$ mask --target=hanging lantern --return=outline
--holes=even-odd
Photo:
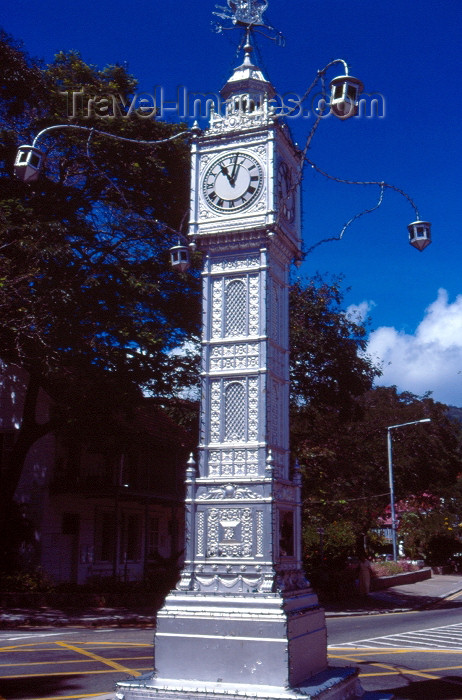
[[[361,81],[353,76],[343,75],[333,79],[330,84],[331,93],[330,104],[331,112],[341,119],[346,119],[356,115],[358,110],[358,97],[363,92],[364,87]]]
[[[408,225],[409,239],[410,244],[422,252],[431,242],[431,223],[429,222],[419,220]]]
[[[44,156],[44,153],[34,146],[27,145],[23,145],[18,148],[18,150],[14,166],[14,175],[26,183],[37,181],[41,168]]]
[[[172,267],[180,272],[184,272],[188,270],[190,266],[190,261],[189,252],[187,246],[182,245],[181,246],[179,242],[178,245],[174,246],[170,249],[170,259]]]

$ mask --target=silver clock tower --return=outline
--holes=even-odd
[[[193,129],[191,174],[190,237],[204,254],[203,291],[201,431],[197,465],[191,457],[187,471],[185,565],[176,590],[170,593],[158,617],[155,639],[155,674],[120,684],[118,698],[295,698],[325,692],[322,697],[355,698],[359,687],[353,669],[327,669],[326,618],[303,572],[301,553],[301,486],[299,472],[289,459],[289,362],[288,303],[289,267],[300,255],[300,156],[287,128],[271,108],[274,89],[254,63],[248,30],[243,60],[220,92],[227,107],[223,113],[212,113],[208,130]]]
[[[301,572],[298,474],[290,468],[288,434],[288,270],[293,259],[299,255],[299,159],[288,132],[274,115],[270,105],[274,90],[251,60],[251,45],[246,44],[244,60],[222,90],[227,112],[222,116],[212,115],[210,129],[194,138],[192,150],[192,173],[190,234],[205,254],[203,277],[203,343],[201,437],[198,475],[189,470],[189,552],[180,585],[181,590],[212,591],[230,594],[267,594],[293,586],[301,590],[307,585]]]

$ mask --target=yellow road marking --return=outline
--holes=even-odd
[[[415,649],[397,650],[391,650],[382,649],[378,650],[371,650],[359,655],[349,654],[351,655],[329,654],[329,659],[336,659],[358,664],[367,663],[374,667],[387,669],[386,671],[374,673],[365,673],[360,672],[360,677],[374,677],[403,674],[414,675],[431,679],[441,679],[440,676],[429,675],[437,672],[454,671],[462,669],[460,665],[441,667],[434,667],[415,670],[371,662],[364,658],[371,655],[376,656],[378,651],[380,655],[396,654],[401,653],[405,654],[414,653]],[[453,654],[452,650],[424,650],[425,653],[446,653]],[[452,681],[456,684],[462,684],[462,679],[459,681]],[[449,682],[444,678],[445,682]]]
[[[33,662],[27,661],[20,663],[16,663],[0,664],[0,668],[9,668],[17,666],[23,666],[27,665],[28,667],[33,666],[50,665],[51,661]],[[97,663],[97,660],[85,659],[77,659],[75,660],[65,660],[53,661],[53,665],[56,666],[64,664],[72,664],[93,663]],[[110,659],[110,661],[122,661],[145,660],[149,660],[153,658],[151,656],[131,657],[126,658],[124,657]]]
[[[137,671],[135,671],[116,662],[114,662],[101,656],[95,654],[85,649],[68,644],[65,642],[58,641],[56,644],[62,647],[91,658],[116,670],[126,672],[136,677],[142,675]]]
[[[352,656],[336,655],[329,655],[328,657],[329,659],[333,659],[345,661],[352,663],[365,663],[366,661],[353,655]]]
[[[105,693],[98,693],[96,694],[83,694],[67,696],[62,696],[43,698],[40,700],[68,700],[75,699],[79,700],[83,698],[90,698],[99,697]],[[0,700],[4,700],[4,699],[0,697]],[[113,691],[108,691],[111,692]]]
[[[422,671],[417,671],[409,669],[402,668],[385,664],[372,663],[370,664],[374,667],[387,669],[388,673],[359,673],[360,677],[366,677],[386,675],[402,674],[407,675],[411,675],[429,679],[435,679],[437,680],[441,678],[438,676],[428,674]]]
[[[448,596],[443,599],[441,599],[440,603],[444,603],[446,601],[451,601],[456,599],[461,596],[462,596],[462,591],[458,591]]]
[[[452,666],[448,667],[442,667],[434,668],[422,669],[428,672],[437,672],[441,671],[458,670],[462,669],[462,666]],[[462,683],[462,678],[461,681]]]
[[[39,648],[46,651],[54,649],[56,644],[60,642],[55,642],[45,641],[47,642],[22,644],[18,645],[12,645],[4,647],[0,647],[0,652],[8,653],[12,651],[26,652],[29,651],[34,652]],[[76,643],[82,646],[88,646],[92,648],[105,648],[106,646],[121,647],[125,648],[128,647],[141,647],[152,648],[153,644],[149,643],[107,642],[79,642],[78,639]]]
[[[108,674],[112,673],[116,670],[122,671],[133,676],[137,676],[141,675],[141,671],[148,671],[152,670],[152,666],[142,668],[137,671],[130,669],[126,669],[122,667],[119,669],[89,670],[83,671],[85,670],[73,671],[69,670],[60,672],[48,673],[18,674],[3,676],[2,679],[5,680],[11,679],[47,677],[80,675],[93,675]]]
[[[96,694],[83,694],[67,696],[62,696],[43,698],[40,700],[68,700],[75,699],[79,700],[83,698],[90,698],[99,697],[105,693],[98,693]],[[0,697],[0,700],[4,700],[4,699]],[[106,694],[108,694],[113,691],[108,691],[110,692]]]

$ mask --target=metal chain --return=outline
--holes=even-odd
[[[341,231],[339,235],[325,238],[319,241],[310,247],[304,254],[305,256],[309,254],[316,248],[322,244],[328,242],[339,240],[341,240],[346,230],[353,222],[361,217],[366,214],[370,213],[379,208],[382,203],[385,189],[384,183],[373,183],[376,184],[380,184],[380,193],[378,201],[375,206],[366,209],[350,218],[348,222],[344,226]]]
[[[404,191],[396,186],[382,181],[355,181],[336,177],[327,173],[305,156],[305,162],[307,163],[319,173],[325,177],[339,183],[359,185],[375,185],[390,189],[399,193],[408,201],[413,208],[416,216],[416,220],[420,220],[419,212],[416,205],[409,195]]]
[[[190,133],[190,131],[186,130],[167,138],[155,141],[141,140],[133,139],[102,131],[89,127],[70,124],[61,124],[48,127],[39,132],[33,140],[32,146],[35,147],[38,140],[40,138],[46,133],[58,129],[70,129],[87,131],[118,140],[144,145],[156,145],[169,142],[186,135]]]

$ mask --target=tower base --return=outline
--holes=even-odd
[[[290,700],[315,698],[319,700],[349,700],[363,695],[356,668],[327,668],[327,637],[324,612],[311,588],[306,587],[289,593],[247,593],[243,595],[219,592],[212,593],[175,591],[170,593],[158,617],[155,639],[155,671],[133,680],[118,683],[116,699],[121,700],[156,699],[161,700],[231,700]]]
[[[162,609],[158,613],[154,653],[156,674],[163,678],[218,683],[261,684],[279,687],[296,687],[306,679],[327,668],[327,635],[324,612],[311,588],[307,587],[289,593],[246,593],[242,595],[218,592],[175,591],[169,594]]]
[[[288,688],[272,686],[263,684],[259,685],[204,682],[156,678],[148,674],[132,681],[119,682],[116,696],[116,700],[305,700],[353,700],[363,696],[357,669],[347,668],[328,668],[295,688]]]

